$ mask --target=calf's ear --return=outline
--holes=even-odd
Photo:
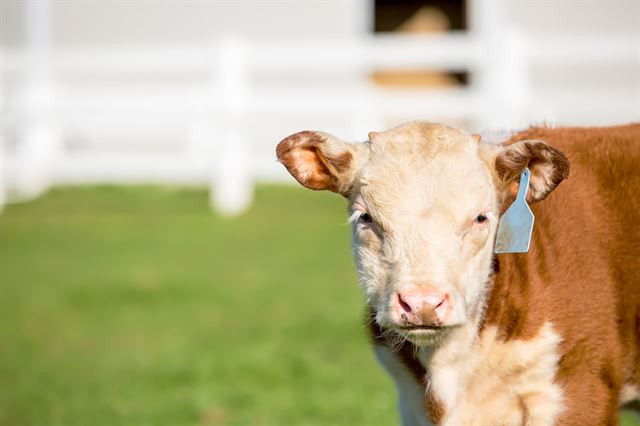
[[[515,197],[517,193],[520,175],[526,166],[531,170],[530,186],[527,196],[527,202],[536,202],[542,200],[559,185],[561,181],[568,177],[570,164],[566,156],[560,151],[542,141],[528,140],[514,143],[503,148],[498,154],[495,161],[495,169],[505,191],[505,198]]]
[[[314,190],[330,190],[348,197],[354,175],[356,150],[354,146],[326,133],[311,131],[303,131],[289,136],[282,140],[276,148],[277,159],[285,166],[289,172],[301,185]]]

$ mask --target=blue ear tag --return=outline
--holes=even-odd
[[[495,245],[495,253],[524,253],[529,251],[530,244],[534,221],[534,216],[526,201],[526,196],[528,191],[530,179],[530,172],[528,168],[525,168],[521,175],[517,196],[515,200],[500,219],[497,230]]]

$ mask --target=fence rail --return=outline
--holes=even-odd
[[[638,58],[638,40],[627,37],[604,40],[564,39],[527,39],[514,32],[503,31],[500,38],[491,33],[471,31],[432,36],[369,35],[349,40],[251,40],[230,36],[208,46],[190,47],[23,51],[3,50],[1,69],[7,81],[16,82],[6,86],[3,94],[0,175],[0,204],[34,197],[51,185],[66,183],[121,182],[207,183],[211,188],[212,205],[228,215],[243,211],[250,204],[253,184],[257,180],[280,180],[285,174],[273,163],[272,148],[288,126],[277,121],[295,122],[291,117],[307,116],[348,128],[348,136],[361,137],[369,130],[382,127],[386,117],[439,117],[462,118],[471,126],[494,127],[523,122],[531,116],[531,85],[528,77],[531,64],[587,63],[596,57],[609,62],[631,63]],[[418,70],[467,71],[471,77],[467,86],[437,89],[393,89],[374,85],[369,78],[373,71]],[[74,148],[74,140],[117,131],[110,142],[83,145],[83,149]],[[267,129],[263,139],[254,134],[261,128]],[[132,143],[112,143],[119,138]],[[623,102],[621,108],[631,108]]]

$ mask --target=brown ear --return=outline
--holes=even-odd
[[[542,141],[533,140],[518,142],[507,146],[497,155],[495,165],[497,174],[507,192],[507,197],[516,195],[520,176],[525,167],[529,168],[531,172],[530,188],[527,197],[527,202],[535,202],[543,200],[546,196],[558,186],[561,181],[568,177],[570,165],[569,161],[563,153]]]
[[[302,185],[312,190],[328,190],[348,196],[354,173],[354,160],[355,150],[353,146],[326,133],[311,131],[303,131],[289,136],[281,141],[276,148],[277,158],[288,170],[293,177]]]

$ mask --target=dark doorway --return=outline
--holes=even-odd
[[[463,31],[467,29],[467,15],[466,2],[462,0],[435,0],[431,1],[417,0],[374,0],[374,32],[390,32],[410,34],[435,34],[450,31]],[[466,72],[444,72],[436,70],[397,70],[375,71],[372,77],[376,83],[385,86],[416,87],[447,87],[461,85],[466,85],[468,80]]]

